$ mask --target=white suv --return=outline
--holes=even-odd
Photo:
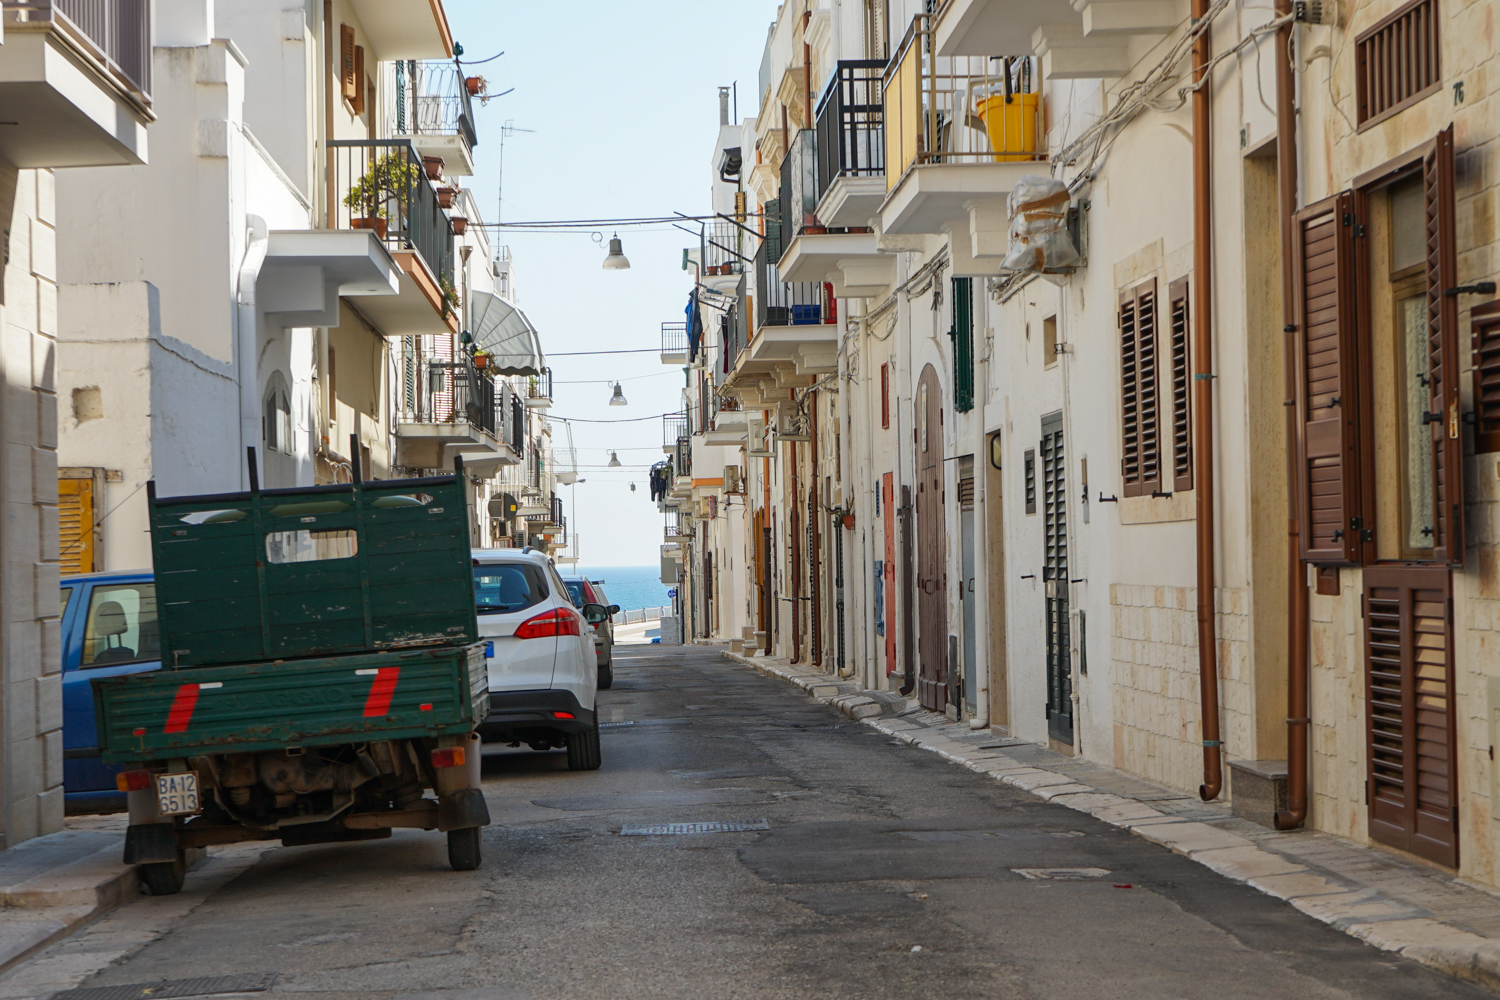
[[[566,747],[570,770],[591,770],[601,767],[598,722],[595,707],[598,674],[590,620],[605,611],[594,604],[577,609],[550,559],[539,551],[528,549],[473,549],[472,558],[480,639],[487,643],[490,714],[479,730],[483,741],[519,745],[523,743],[538,751]]]

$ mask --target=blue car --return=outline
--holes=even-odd
[[[125,796],[116,789],[115,776],[122,766],[104,764],[97,741],[91,679],[159,669],[161,660],[154,576],[151,571],[97,573],[65,577],[61,580],[61,630],[65,809],[70,813],[87,813],[125,809]]]

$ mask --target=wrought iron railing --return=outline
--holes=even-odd
[[[879,177],[885,173],[884,118],[882,83],[886,60],[844,60],[837,63],[835,73],[818,104],[816,115],[817,149],[817,188],[819,200],[839,177]]]
[[[404,350],[403,364],[409,371],[409,376],[403,379],[401,407],[402,420],[413,423],[465,423],[494,435],[498,433],[500,426],[496,383],[487,374],[473,367],[472,361],[465,355],[456,361],[425,353],[410,355]]]
[[[684,434],[677,439],[674,451],[674,469],[677,477],[692,477],[692,454],[691,439]]]
[[[688,352],[688,340],[685,322],[663,322],[660,329],[661,335],[661,347],[662,363],[669,364],[677,363],[675,359],[679,356],[685,357]]]
[[[755,297],[756,321],[757,328],[768,326],[813,325],[833,323],[837,317],[836,301],[831,284],[819,282],[784,282],[776,266],[767,262],[762,254],[757,256],[757,293]]]
[[[749,244],[755,238],[732,222],[718,221],[705,226],[703,232],[701,255],[704,276],[731,275],[744,273],[746,269],[746,258],[750,257]]]
[[[883,120],[887,189],[893,188],[911,166],[932,163],[974,163],[1046,159],[1037,59],[1030,56],[936,56],[932,14],[917,14],[882,76]]]
[[[680,438],[684,438],[688,433],[688,416],[686,412],[675,413],[663,415],[663,447],[672,447]]]
[[[470,149],[477,145],[472,102],[461,68],[456,62],[400,60],[395,64],[396,80],[393,129],[396,134],[432,134],[461,136]]]
[[[510,400],[511,422],[510,420],[511,445],[518,457],[525,458],[527,451],[526,443],[527,419],[526,409],[523,402],[518,395],[511,395]]]
[[[551,401],[553,397],[553,378],[552,371],[549,367],[542,369],[540,373],[536,375],[528,376],[526,385],[527,399],[535,401]]]
[[[411,140],[335,140],[328,143],[334,152],[334,179],[337,195],[335,229],[371,229],[391,250],[415,250],[446,294],[453,290],[453,230]]]
[[[816,149],[816,131],[805,128],[793,134],[780,166],[781,185],[777,199],[780,209],[780,243],[784,253],[794,237],[806,231],[825,232],[815,215],[818,199]]]
[[[4,20],[10,25],[50,23],[101,64],[116,81],[146,104],[150,105],[152,84],[152,0],[3,0]]]

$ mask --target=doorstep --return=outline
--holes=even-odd
[[[1047,800],[1095,816],[1286,902],[1311,916],[1383,950],[1392,951],[1449,974],[1500,989],[1500,894],[1416,862],[1330,835],[1306,830],[1276,832],[1234,815],[1229,806],[1148,782],[1118,770],[987,730],[976,731],[891,692],[860,690],[856,684],[782,659],[724,653],[726,657],[791,683],[819,700],[887,735]]]

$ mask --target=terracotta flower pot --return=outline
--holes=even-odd
[[[855,516],[852,514],[844,514],[841,519],[844,528],[852,530],[855,526]]]
[[[445,187],[436,189],[440,205],[443,209],[448,209],[453,207],[457,193],[456,189]]]
[[[489,356],[481,354],[476,354],[473,358],[473,362],[476,369],[484,369],[488,367],[489,360]]]
[[[379,217],[358,217],[351,220],[351,229],[373,229],[379,239],[385,239],[387,232],[387,220]]]
[[[483,87],[484,82],[482,77],[470,77],[465,79],[465,85],[468,92],[471,97],[479,95]]]
[[[453,216],[450,219],[454,235],[461,236],[466,233],[467,223],[467,217]]]
[[[444,158],[440,156],[424,156],[422,158],[425,171],[427,178],[435,181],[441,178],[445,162]]]

